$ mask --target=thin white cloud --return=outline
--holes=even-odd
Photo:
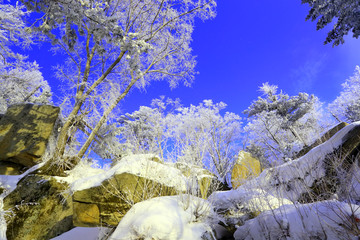
[[[324,67],[324,56],[321,57],[316,59],[314,59],[308,60],[297,68],[296,69],[292,69],[290,73],[290,77],[293,83],[296,92],[307,92],[314,88],[314,86],[318,80],[319,75],[322,70]]]

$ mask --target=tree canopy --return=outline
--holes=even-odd
[[[277,86],[264,83],[259,89],[262,94],[258,99],[253,101],[252,103],[244,113],[248,115],[248,122],[244,129],[247,134],[247,149],[254,155],[261,159],[264,164],[276,164],[285,161],[291,160],[302,147],[310,145],[319,135],[322,129],[318,119],[321,115],[320,108],[321,104],[316,96],[304,93],[300,93],[295,96],[290,96],[282,92],[277,93]]]
[[[40,13],[40,17],[36,18],[31,24],[32,30],[47,35],[54,46],[54,50],[67,56],[65,63],[57,67],[57,77],[67,82],[71,90],[67,93],[69,109],[64,112],[65,120],[58,139],[56,154],[55,158],[61,158],[66,151],[67,144],[79,126],[85,128],[89,135],[78,151],[78,158],[83,157],[103,124],[108,121],[113,111],[133,87],[145,88],[151,81],[160,80],[167,80],[172,88],[181,82],[188,86],[193,80],[195,72],[194,68],[196,63],[190,45],[195,18],[207,19],[215,16],[216,1],[212,0],[191,1],[187,0],[135,0],[98,0],[94,1],[72,0],[57,1],[47,0],[21,0],[29,10]]]
[[[322,29],[327,25],[333,21],[336,21],[333,28],[330,31],[324,43],[329,43],[333,42],[333,46],[335,46],[344,43],[344,36],[348,34],[351,30],[354,38],[358,38],[360,34],[360,1],[356,0],[321,0],[323,1],[315,0],[302,0],[302,3],[307,3],[311,8],[306,18],[307,20],[310,19],[313,21],[317,20],[317,30]]]

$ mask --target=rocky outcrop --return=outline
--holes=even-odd
[[[303,156],[312,149],[327,141],[333,136],[340,130],[349,124],[345,122],[342,122],[337,125],[329,130],[318,139],[312,144],[309,146],[305,147],[297,154],[295,158],[299,158],[299,157]]]
[[[36,165],[40,160],[45,151],[47,143],[51,133],[52,133],[55,122],[57,120],[60,108],[47,105],[20,104],[18,105],[14,105],[9,107],[5,115],[2,116],[0,120],[0,161],[8,161],[28,167]]]
[[[255,177],[260,176],[258,175],[262,172],[261,165],[259,160],[253,157],[252,157],[250,153],[244,151],[240,151],[238,158],[234,166],[232,171],[231,178],[232,187],[235,189],[242,185],[243,184],[248,180]]]
[[[94,176],[95,186],[91,185],[91,179],[83,179],[74,183],[73,188],[75,190],[73,196],[74,212],[73,221],[75,226],[85,227],[106,226],[117,226],[120,220],[125,214],[135,203],[140,202],[153,197],[175,195],[186,190],[184,177],[179,170],[159,162],[151,155],[135,155],[120,161],[110,170],[103,174]]]
[[[15,190],[3,199],[3,208],[8,214],[5,215],[7,226],[6,236],[8,240],[47,240],[57,236],[73,228],[72,220],[73,210],[71,197],[66,193],[68,188],[68,184],[58,182],[54,177],[30,174],[19,181]]]

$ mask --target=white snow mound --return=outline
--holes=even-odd
[[[215,216],[208,202],[202,199],[189,195],[179,195],[177,196],[170,196],[154,198],[146,201],[135,204],[125,215],[110,238],[112,240],[158,239],[165,240],[171,240],[175,239],[180,240],[194,240],[201,239],[201,236],[206,232],[211,233],[211,229],[207,222],[211,216]]]

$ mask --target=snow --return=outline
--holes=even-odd
[[[359,239],[356,235],[356,228],[360,227],[359,223],[360,213],[360,206],[345,203],[334,200],[326,201],[300,205],[295,204],[282,206],[278,209],[264,212],[257,217],[248,221],[242,226],[237,229],[234,235],[235,239],[239,240],[254,239],[285,239],[289,240],[306,239],[342,239],[346,240]]]
[[[0,239],[6,239],[6,233],[7,227],[5,217],[4,218],[5,213],[3,209],[3,198],[4,198],[1,194],[0,196]]]
[[[118,162],[114,167],[109,170],[96,175],[88,176],[90,177],[84,176],[82,178],[75,181],[71,184],[71,191],[78,191],[101,185],[102,182],[110,178],[116,174],[126,173],[130,173],[141,177],[145,177],[171,187],[176,187],[180,191],[186,191],[186,184],[185,179],[182,174],[180,170],[170,167],[158,162],[153,161],[149,160],[157,156],[156,155],[150,154],[139,154],[135,155],[132,155],[125,157]]]
[[[78,240],[82,239],[91,240],[97,240],[104,230],[101,228],[92,228],[80,227],[76,227],[69,231],[64,233],[57,237],[50,239],[53,240],[73,240],[77,239]]]
[[[276,167],[264,170],[258,177],[249,181],[237,189],[223,192],[214,192],[207,201],[187,194],[154,198],[135,204],[123,218],[109,239],[164,239],[195,239],[200,239],[205,234],[211,235],[216,224],[220,219],[213,211],[214,206],[217,210],[226,210],[239,216],[249,213],[261,213],[251,220],[245,219],[244,225],[238,227],[234,235],[235,239],[278,239],[283,237],[289,240],[312,238],[325,239],[358,239],[350,231],[360,227],[360,206],[356,205],[360,199],[360,187],[359,183],[360,175],[359,166],[354,166],[354,170],[349,186],[351,187],[350,196],[356,202],[348,203],[332,200],[306,204],[296,203],[299,196],[310,188],[315,180],[325,176],[323,162],[326,155],[335,151],[342,143],[345,135],[360,123],[358,122],[347,126],[334,135],[331,139],[310,151],[305,156]],[[108,170],[95,168],[82,162],[72,170],[68,172],[68,177],[54,177],[58,180],[69,182],[72,191],[78,191],[100,185],[103,181],[117,174],[128,173],[147,178],[186,191],[186,179],[181,172],[170,164],[165,164],[150,160],[157,156],[151,154],[140,154],[123,157],[115,166]],[[18,181],[25,175],[39,167],[38,164],[21,175],[15,176],[0,176],[0,180],[6,191],[0,197],[0,239],[6,239],[6,226],[2,209],[2,198],[15,188]],[[98,239],[102,233],[100,228],[81,228],[77,227],[51,240],[80,239]],[[205,174],[201,169],[191,168],[195,175]]]
[[[93,167],[89,164],[81,161],[75,168],[67,172],[68,176],[66,177],[53,177],[59,181],[61,181],[69,183],[70,185],[76,181],[83,178],[88,178],[96,175],[100,175],[105,173],[106,171],[106,169],[96,168]]]
[[[219,209],[235,210],[246,209],[246,211],[251,212],[263,211],[277,208],[283,205],[288,204],[293,204],[288,199],[278,198],[260,189],[252,188],[254,189],[245,189],[241,187],[235,190],[214,192],[209,198],[208,201],[210,202]]]
[[[189,195],[179,195],[177,196],[170,196],[154,198],[146,201],[135,204],[126,214],[121,221],[110,238],[112,240],[117,240],[154,239],[171,240],[175,239],[182,240],[186,240],[190,239],[195,240],[200,239],[206,232],[211,233],[211,229],[209,225],[212,218],[216,218],[208,202],[205,200]]]

